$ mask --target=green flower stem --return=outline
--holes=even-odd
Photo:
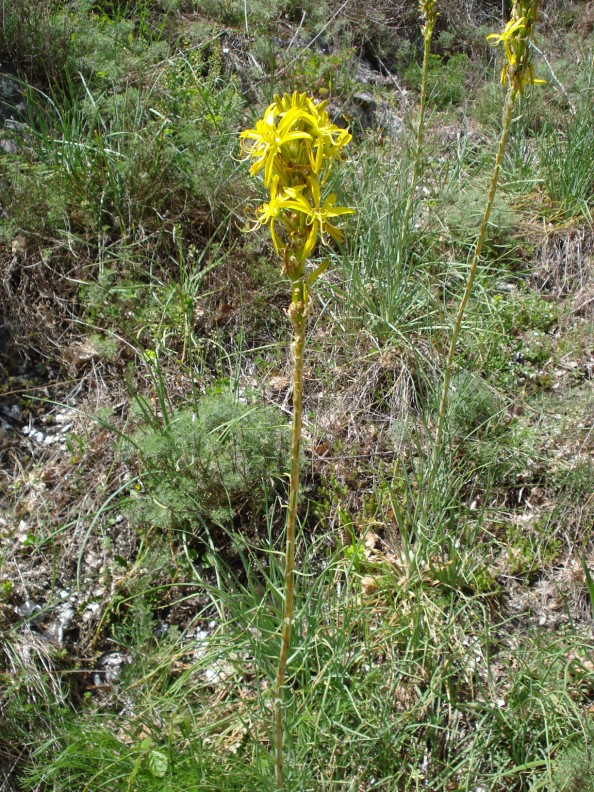
[[[458,309],[452,334],[446,363],[436,431],[429,470],[429,476],[424,489],[423,504],[420,519],[421,526],[424,524],[437,471],[441,449],[447,409],[452,368],[464,313],[471,294],[473,284],[477,269],[496,192],[501,165],[508,139],[517,92],[511,87],[507,94],[503,112],[502,131],[496,158],[486,205],[463,296]]]
[[[292,301],[289,312],[293,327],[293,412],[290,481],[286,534],[285,569],[285,595],[280,654],[278,663],[275,690],[275,773],[277,792],[283,791],[283,733],[284,719],[283,696],[287,661],[291,637],[294,606],[295,576],[295,539],[299,484],[300,480],[300,452],[302,429],[302,401],[305,337],[307,309],[307,288],[304,276],[292,279]]]
[[[427,76],[429,73],[429,57],[431,50],[431,37],[433,33],[433,26],[428,25],[425,34],[425,45],[423,49],[423,72],[421,80],[421,106],[419,112],[419,125],[417,129],[417,141],[415,147],[415,156],[406,205],[402,222],[403,239],[405,240],[408,235],[408,225],[410,222],[419,172],[421,165],[421,155],[423,151],[423,143],[425,136],[425,111],[427,107]],[[401,250],[399,250],[397,255],[401,256]]]
[[[410,220],[412,212],[417,181],[420,169],[420,165],[424,141],[427,87],[431,40],[436,18],[427,19],[424,31],[424,46],[419,117],[412,174],[402,225],[402,240],[404,244],[407,239]],[[403,245],[399,245],[398,254],[398,267],[401,263]]]

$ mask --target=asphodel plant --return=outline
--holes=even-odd
[[[445,367],[444,380],[441,395],[438,419],[429,471],[429,478],[424,488],[423,505],[421,512],[421,525],[425,522],[439,461],[447,409],[452,368],[463,317],[471,292],[483,246],[497,187],[501,165],[508,139],[516,101],[528,85],[542,84],[546,81],[534,79],[531,42],[534,38],[534,31],[538,16],[538,0],[514,0],[510,18],[502,32],[487,35],[487,39],[495,45],[503,44],[506,61],[501,72],[501,83],[507,88],[502,121],[502,130],[485,208],[464,291],[456,316]]]
[[[241,133],[242,150],[246,159],[253,159],[250,175],[262,174],[269,199],[256,210],[256,218],[249,231],[268,224],[275,251],[282,258],[282,273],[290,280],[291,300],[288,311],[293,331],[292,351],[293,359],[293,412],[289,495],[286,530],[284,606],[280,651],[275,688],[275,773],[277,790],[283,790],[284,686],[293,619],[295,584],[295,535],[300,474],[300,452],[302,428],[302,400],[305,335],[311,288],[326,268],[327,260],[309,270],[306,262],[314,254],[318,243],[343,242],[343,233],[335,224],[335,218],[353,213],[353,209],[337,205],[336,195],[326,190],[327,180],[334,163],[343,158],[344,148],[351,139],[350,133],[331,122],[324,103],[316,103],[309,95],[296,93],[276,96],[254,128]]]
[[[403,242],[407,239],[410,220],[412,212],[424,141],[426,104],[427,104],[427,85],[431,42],[433,33],[438,16],[437,5],[437,0],[420,0],[419,4],[422,20],[421,28],[424,41],[424,45],[419,116],[416,139],[413,166],[403,220],[401,237]],[[397,267],[400,267],[404,245],[399,246]]]

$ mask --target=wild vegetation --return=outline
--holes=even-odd
[[[303,436],[292,637],[284,681],[284,784],[288,790],[519,791],[590,792],[594,779],[594,463],[594,157],[594,4],[569,0],[540,0],[531,59],[539,86],[525,85],[515,102],[497,187],[466,311],[458,314],[479,234],[502,130],[504,56],[485,37],[503,31],[511,8],[481,0],[439,1],[425,61],[427,35],[417,0],[322,0],[160,0],[3,0],[1,7],[0,192],[0,784],[9,791],[275,790],[275,689],[284,607],[284,559],[292,402],[289,294],[273,243],[265,234],[245,234],[266,199],[241,158],[239,133],[254,126],[276,94],[305,92],[326,103],[330,120],[353,135],[345,161],[327,177],[338,206],[355,208],[326,250],[308,249],[313,270],[328,263],[310,296],[303,376]],[[445,403],[442,395],[457,314],[461,318]],[[419,112],[424,74],[427,108]]]

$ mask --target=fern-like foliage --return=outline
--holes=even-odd
[[[129,510],[135,524],[141,528],[151,526],[161,529],[190,531],[195,534],[213,525],[230,528],[240,513],[247,519],[261,517],[267,495],[285,472],[288,453],[288,429],[281,413],[275,409],[240,402],[228,393],[213,393],[200,400],[197,411],[186,409],[174,414],[168,424],[160,428],[142,427],[134,437],[140,469],[141,496],[131,502]]]

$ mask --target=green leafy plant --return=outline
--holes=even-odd
[[[470,58],[464,53],[457,53],[446,57],[436,54],[429,54],[427,61],[421,66],[413,62],[405,71],[405,77],[407,85],[414,86],[424,79],[426,86],[427,102],[438,110],[445,110],[449,107],[459,105],[464,99],[466,95],[466,86],[470,64]]]
[[[283,76],[283,81],[297,87],[300,92],[314,93],[325,98],[351,96],[357,90],[355,53],[353,49],[344,48],[339,51],[327,54],[309,50],[305,51],[295,62],[290,50],[286,53],[285,57],[292,57]]]
[[[477,225],[481,222],[484,211],[484,191],[477,187],[470,186],[466,189],[460,190],[445,195],[442,213],[443,221],[456,239],[466,243],[474,237]],[[490,216],[492,228],[489,239],[490,244],[502,246],[509,239],[514,227],[514,215],[502,197],[496,194]]]
[[[593,741],[594,735],[591,728],[582,736],[574,738],[560,753],[555,762],[553,778],[554,784],[554,792],[587,792],[594,787],[594,750]]]
[[[261,517],[266,494],[282,474],[287,448],[288,433],[283,423],[282,415],[273,409],[240,402],[230,393],[210,393],[199,400],[195,408],[173,412],[164,424],[147,425],[138,431],[133,439],[133,447],[140,465],[141,494],[129,504],[128,509],[133,521],[140,526],[151,525],[164,530],[178,530],[200,535],[218,525],[232,531],[234,518],[241,513],[254,519]]]

